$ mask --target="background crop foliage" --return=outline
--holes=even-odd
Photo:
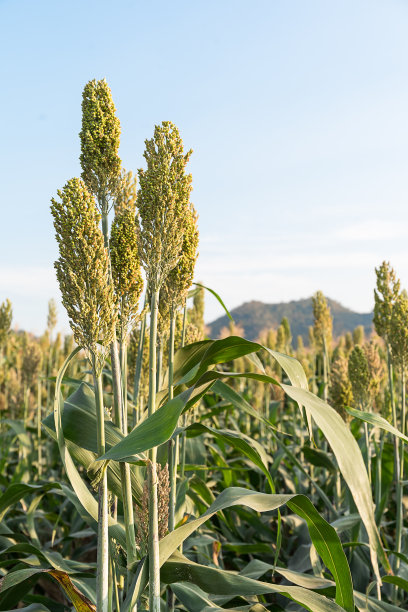
[[[50,301],[46,330],[41,338],[13,331],[11,303],[0,304],[0,490],[0,610],[169,610],[191,611],[230,610],[393,611],[407,607],[408,567],[404,487],[406,428],[405,391],[408,316],[407,299],[390,265],[384,262],[377,271],[375,334],[366,339],[363,328],[334,339],[331,312],[321,291],[314,296],[314,322],[308,346],[292,340],[291,321],[284,319],[276,329],[264,329],[256,343],[240,338],[233,320],[217,340],[207,338],[204,323],[204,287],[193,282],[198,245],[197,215],[190,201],[192,178],[185,170],[192,151],[185,153],[177,126],[167,121],[156,127],[145,148],[146,169],[139,170],[139,192],[133,174],[123,170],[118,155],[120,128],[110,90],[105,81],[92,81],[84,87],[81,144],[82,179],[70,179],[51,204],[59,250],[56,271],[74,337],[55,336],[56,306]],[[148,281],[142,306],[143,275]],[[108,213],[113,207],[115,214],[110,228]]]

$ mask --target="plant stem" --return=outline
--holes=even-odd
[[[366,467],[370,485],[372,480],[371,475],[371,471],[370,450],[369,439],[368,424],[365,422],[363,423],[364,427],[365,450]],[[360,409],[362,411],[366,410],[366,406],[362,403],[361,402]]]
[[[184,347],[185,343],[185,337],[187,322],[187,301],[186,301],[184,306],[183,315],[182,335],[182,337],[181,346]]]
[[[392,363],[390,346],[387,342],[387,356],[388,376],[391,408],[392,412],[393,426],[398,429],[398,424],[394,394],[393,373],[393,367]],[[396,512],[398,515],[398,509],[402,502],[399,500],[400,490],[400,474],[399,451],[399,441],[397,437],[393,435],[394,451],[394,475],[396,491]],[[396,572],[399,566],[399,561],[398,557],[395,557],[394,566],[394,571]],[[393,590],[393,598],[395,598],[397,593],[397,589],[394,585]]]
[[[122,397],[122,387],[120,362],[117,342],[115,337],[110,347],[111,363],[112,384],[113,394],[114,420],[117,427],[122,431],[123,429],[123,420]]]
[[[135,562],[137,557],[134,526],[134,518],[130,470],[129,464],[124,462],[120,462],[121,485],[124,514],[124,518],[126,534],[127,562],[128,567]],[[114,403],[115,423],[121,430],[124,435],[128,435],[126,425],[127,420],[124,411],[124,406],[122,388],[122,382],[119,355],[117,341],[113,340],[111,347],[112,379]]]
[[[177,455],[178,445],[178,436],[169,440],[168,445],[168,461],[170,486],[169,503],[169,514],[168,527],[169,531],[173,531],[175,527],[176,495],[176,487],[177,467],[178,459]],[[170,315],[169,359],[168,372],[168,400],[172,400],[174,393],[173,381],[174,375],[174,347],[175,325],[175,313],[172,308]],[[170,587],[168,587],[167,594],[167,606],[168,612],[173,612],[175,605],[175,597]]]
[[[149,500],[149,529],[148,540],[149,562],[149,608],[150,612],[160,612],[160,576],[159,553],[158,520],[158,495],[156,462],[157,458],[157,447],[149,449],[148,476]],[[158,290],[152,291],[151,300],[150,338],[149,365],[149,392],[148,415],[150,416],[154,413],[156,406],[156,367],[157,353],[156,348],[157,338]]]
[[[180,450],[181,462],[181,468],[180,475],[182,479],[184,477],[185,467],[186,440],[186,434],[184,430],[181,435],[181,446]],[[182,337],[182,348],[185,344],[185,336],[187,321],[187,301],[184,306],[183,318]],[[186,424],[186,414],[182,418],[183,426],[187,425]],[[182,550],[182,548],[179,549]]]
[[[402,483],[404,476],[404,450],[402,446],[399,468],[399,480],[397,492],[397,505],[396,528],[396,552],[401,554],[402,548],[403,511],[404,509],[403,500],[403,487]],[[405,369],[402,367],[402,377],[401,375],[402,382],[401,405],[401,431],[403,435],[405,435],[406,405],[406,394],[405,390],[406,380]],[[398,571],[400,564],[400,560],[397,556],[396,559],[395,570]]]
[[[163,346],[162,339],[160,336],[158,339],[158,358],[157,360],[156,387],[159,392],[161,389],[162,363],[163,363]]]
[[[170,485],[169,508],[169,531],[173,531],[175,527],[175,516],[176,494],[176,474],[177,470],[176,453],[176,440],[171,438],[168,444],[168,451],[169,473]],[[174,311],[172,309],[170,317],[169,357],[168,376],[168,401],[173,398],[174,354],[175,317]]]
[[[130,467],[128,463],[120,462],[121,484],[126,536],[126,540],[127,566],[129,567],[137,559],[135,538],[133,504],[130,471]],[[114,403],[115,423],[120,429],[124,435],[127,435],[127,415],[125,412],[122,388],[122,380],[119,354],[116,334],[110,347],[111,361],[112,383]],[[101,207],[102,211],[102,227],[105,247],[109,248],[108,212],[105,200],[103,198]],[[126,394],[126,383],[124,392]]]
[[[42,473],[42,453],[41,432],[41,418],[42,414],[41,397],[42,385],[40,377],[37,383],[37,433],[38,455],[38,478],[40,478]]]
[[[108,523],[108,500],[107,477],[106,469],[102,467],[102,474],[98,489],[98,528],[97,551],[97,582],[96,591],[98,612],[108,612],[109,566],[109,553],[108,548],[109,544]],[[93,373],[96,407],[97,435],[97,450],[99,456],[105,454],[104,406],[103,401],[102,375],[97,371],[95,357],[93,354]]]
[[[136,425],[140,417],[139,402],[139,391],[141,375],[143,358],[144,342],[145,338],[146,326],[146,314],[141,322],[140,332],[136,362],[135,375],[134,379],[133,402],[134,407],[133,412],[133,427]]]
[[[376,512],[380,508],[382,495],[382,459],[383,455],[384,443],[385,439],[384,432],[380,431],[380,447],[376,455],[376,464],[377,468],[376,473],[376,496],[375,494]],[[376,518],[380,523],[381,515],[376,515]]]
[[[126,338],[123,338],[120,343],[120,347],[119,354],[121,367],[122,383],[122,390],[123,406],[122,410],[123,432],[126,436],[128,432],[128,420],[127,397],[127,376],[128,372],[127,363],[127,345]]]
[[[120,605],[118,588],[118,584],[116,572],[116,568],[114,563],[112,559],[111,562],[111,568],[113,579],[113,583],[115,602],[115,606],[116,612],[120,612]]]

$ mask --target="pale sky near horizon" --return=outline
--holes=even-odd
[[[81,125],[81,93],[86,81],[105,77],[111,87],[122,129],[120,154],[125,168],[135,170],[143,165],[144,140],[152,135],[154,125],[166,119],[178,124],[186,147],[195,149],[190,164],[194,188],[192,199],[199,213],[200,241],[196,278],[219,292],[230,309],[252,299],[271,303],[311,296],[317,289],[357,311],[366,312],[373,307],[374,267],[387,258],[408,287],[408,0],[196,0],[153,0],[149,2],[122,0],[0,0],[1,112],[0,180],[1,184],[0,299],[12,299],[15,325],[38,333],[45,327],[48,299],[60,297],[53,269],[57,251],[49,207],[51,198],[67,179],[80,174],[78,133]],[[207,322],[223,313],[215,300],[207,296]],[[66,327],[66,319],[60,304],[60,327]]]

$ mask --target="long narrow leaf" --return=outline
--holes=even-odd
[[[224,490],[202,516],[183,525],[174,531],[166,535],[160,542],[160,561],[161,565],[166,562],[183,541],[217,512],[238,505],[247,506],[259,512],[275,510],[286,504],[290,505],[294,512],[306,519],[310,532],[311,538],[325,563],[332,573],[336,581],[336,601],[341,601],[347,611],[354,612],[351,576],[347,561],[339,539],[335,531],[318,513],[306,497],[302,495],[281,495],[258,493],[240,488],[233,487]]]

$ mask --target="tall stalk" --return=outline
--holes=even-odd
[[[185,469],[186,444],[186,434],[184,430],[181,435],[180,456],[180,475],[182,479],[184,477]],[[184,347],[185,343],[185,338],[187,323],[187,302],[185,302],[184,307],[183,315],[182,338],[182,342],[181,346]],[[183,427],[186,423],[186,416],[183,414],[182,419]],[[182,543],[181,546],[182,549]]]
[[[140,331],[136,361],[135,375],[134,377],[133,400],[133,427],[135,426],[140,418],[139,392],[142,368],[143,358],[144,345],[146,329],[146,313],[142,319],[140,327]]]
[[[173,531],[175,527],[175,516],[176,494],[177,459],[178,439],[177,435],[175,438],[171,438],[168,443],[168,452],[169,474],[170,486],[169,509],[169,531]],[[175,325],[175,318],[174,311],[172,311],[170,317],[169,355],[168,376],[168,400],[172,400],[174,391],[173,387],[174,365],[174,347]]]
[[[149,450],[148,475],[149,501],[149,527],[148,540],[149,562],[149,608],[150,612],[160,612],[160,574],[159,551],[158,518],[158,486],[156,465],[157,457],[157,448],[155,447]],[[149,363],[149,392],[148,415],[150,416],[155,412],[156,398],[156,376],[157,352],[156,348],[157,340],[157,330],[158,302],[159,290],[152,291],[151,300],[150,340]]]
[[[129,464],[125,462],[120,462],[120,469],[125,528],[126,533],[127,563],[128,567],[135,562],[137,557],[136,548],[133,505],[130,468]],[[118,349],[116,339],[111,346],[112,377],[114,402],[115,420],[116,424],[120,429],[124,435],[127,435],[126,425],[127,421],[123,409],[123,399],[120,363]]]
[[[127,356],[127,346],[126,337],[121,340],[119,351],[119,355],[121,367],[122,381],[122,386],[123,408],[122,414],[123,424],[123,431],[127,436],[128,430],[128,415],[127,392],[127,379],[128,375]]]
[[[404,451],[402,447],[401,457],[399,459],[399,481],[397,487],[397,505],[396,528],[396,543],[395,545],[397,553],[401,553],[402,549],[403,512],[404,508],[403,499],[403,486],[402,482],[404,478]],[[400,428],[403,435],[405,435],[406,425],[405,427],[406,415],[406,392],[405,388],[406,384],[406,377],[405,370],[403,367],[401,378],[402,385],[401,398],[401,423]],[[400,566],[400,560],[397,555],[395,569],[398,570]]]
[[[400,472],[399,449],[399,439],[395,436],[393,436],[394,452],[394,465],[396,493],[396,511],[397,515],[396,522],[398,525],[398,516],[400,511],[402,500],[400,494]],[[394,428],[398,428],[398,424],[395,400],[393,376],[393,367],[392,363],[390,346],[387,342],[387,357],[388,377],[393,424]],[[399,558],[395,557],[394,570],[397,571],[400,565]],[[398,538],[398,534],[396,532],[396,541]],[[396,525],[396,531],[398,532],[398,527]],[[396,549],[397,551],[397,544]]]
[[[170,439],[168,443],[168,462],[170,490],[169,497],[169,511],[168,528],[171,533],[175,528],[176,496],[176,484],[178,456],[178,445],[179,435]],[[174,390],[173,386],[174,372],[174,347],[175,325],[175,314],[173,308],[170,313],[169,355],[168,376],[168,400],[173,399]],[[169,612],[173,612],[175,605],[175,597],[169,586],[167,594],[167,605]]]
[[[106,247],[107,235],[103,236],[100,227],[100,218],[94,198],[83,181],[73,178],[68,181],[62,190],[58,192],[61,202],[53,198],[51,207],[59,250],[59,259],[55,262],[55,266],[63,300],[77,344],[86,348],[92,359],[92,366],[95,395],[97,430],[97,449],[99,457],[105,453],[104,409],[101,371],[108,348],[115,338],[115,330],[118,322],[116,304],[110,274],[109,256]],[[97,612],[107,612],[108,608],[109,567],[108,496],[106,464],[101,469],[98,493],[97,591]]]
[[[128,463],[124,462],[120,462],[121,483],[126,535],[126,540],[127,566],[131,566],[137,559],[136,548],[133,505],[131,484],[130,467]],[[110,347],[111,361],[112,383],[114,403],[115,423],[126,437],[127,433],[127,415],[125,411],[124,393],[126,393],[126,385],[124,391],[122,387],[122,381],[121,366],[117,340],[115,335]],[[102,225],[105,247],[109,244],[108,229],[108,217],[107,208],[105,205],[102,217]]]
[[[156,383],[156,387],[159,392],[161,389],[162,367],[163,363],[163,341],[159,334],[158,339],[158,353],[157,362]]]
[[[41,478],[42,472],[42,452],[41,431],[41,424],[42,412],[41,399],[42,385],[40,377],[37,382],[37,428],[38,460],[38,478]]]
[[[380,446],[378,450],[376,445],[376,475],[375,492],[375,496],[376,512],[380,512],[379,511],[381,505],[382,493],[382,461],[385,439],[384,432],[380,431]],[[382,513],[376,515],[377,520],[379,521]]]
[[[323,393],[323,398],[326,403],[328,400],[328,354],[325,337],[323,335],[323,349],[322,353],[323,359],[323,386],[324,384]]]
[[[108,518],[109,514],[108,501],[107,473],[104,466],[98,488],[98,522],[97,555],[97,582],[96,591],[98,612],[108,612],[109,604],[109,549]],[[103,404],[103,398],[102,375],[97,371],[95,355],[93,355],[92,360],[96,407],[97,437],[97,449],[99,457],[105,453],[104,407]]]

